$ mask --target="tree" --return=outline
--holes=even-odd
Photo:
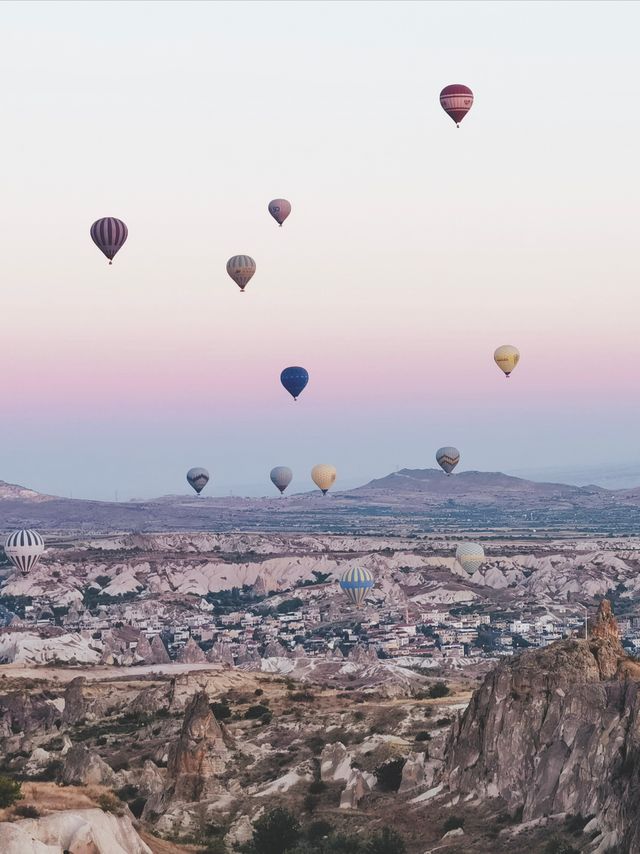
[[[9,777],[4,776],[0,776],[0,808],[5,808],[10,806],[22,797],[21,792],[21,783]]]
[[[381,790],[397,792],[402,780],[402,773],[406,760],[401,757],[386,762],[381,765],[375,770],[375,775],[379,786]]]
[[[430,698],[441,698],[449,695],[450,691],[445,682],[439,681],[430,686],[428,690],[428,694]]]
[[[385,827],[382,831],[372,836],[365,848],[365,854],[406,854],[406,846],[403,839],[398,832],[391,828]]]
[[[295,816],[289,810],[282,808],[276,808],[261,816],[254,824],[254,830],[253,839],[248,850],[257,854],[284,854],[288,849],[293,848],[301,837],[301,827]]]

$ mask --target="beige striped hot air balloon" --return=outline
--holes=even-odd
[[[508,378],[519,362],[520,354],[517,348],[512,345],[502,345],[495,350],[494,355],[494,360],[498,366],[505,374]]]
[[[335,467],[328,464],[317,464],[312,468],[311,475],[312,480],[321,491],[325,495],[336,480],[337,474]]]
[[[244,289],[253,276],[256,271],[256,263],[250,256],[244,255],[232,256],[228,261],[226,268],[228,274],[240,288],[241,292],[244,292]]]
[[[457,448],[450,446],[438,448],[436,455],[436,461],[445,472],[449,476],[459,462],[460,458],[460,453]]]
[[[485,554],[482,545],[475,543],[466,542],[459,545],[456,551],[456,558],[464,570],[470,575],[480,568],[485,559]]]

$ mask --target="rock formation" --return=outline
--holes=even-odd
[[[186,664],[203,663],[207,661],[206,655],[197,643],[192,637],[187,642],[180,650],[176,658],[176,662]]]
[[[163,664],[170,663],[171,661],[165,646],[160,636],[157,635],[152,638],[151,647],[152,657],[151,664]]]
[[[183,724],[179,738],[170,746],[167,770],[167,781],[170,787],[169,794],[170,799],[188,802],[199,801],[220,790],[219,776],[224,772],[229,754],[225,744],[221,728],[211,711],[207,694],[203,690],[193,697],[186,710]]]
[[[527,651],[512,660],[499,664],[486,678],[453,730],[446,751],[444,782],[463,797],[502,798],[511,810],[522,808],[524,821],[555,813],[596,815],[608,844],[621,846],[623,851],[640,851],[640,814],[635,808],[640,790],[640,665],[627,656],[620,646],[615,622],[608,602],[601,605],[597,621],[588,641],[569,639],[539,650]]]
[[[75,745],[67,752],[61,775],[61,781],[66,785],[77,784],[114,786],[116,781],[115,774],[111,768],[96,752],[80,743]]]

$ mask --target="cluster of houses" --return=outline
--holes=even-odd
[[[50,601],[36,599],[24,608],[19,623],[26,628],[43,628],[59,626],[65,630],[88,634],[99,643],[112,638],[114,629],[134,628],[130,643],[135,649],[136,637],[144,636],[148,641],[160,636],[172,659],[179,658],[183,647],[196,643],[213,661],[222,649],[227,661],[248,660],[272,654],[317,656],[349,653],[354,647],[365,647],[383,658],[420,659],[441,662],[511,655],[525,647],[541,647],[567,636],[585,636],[585,615],[580,606],[560,606],[552,613],[521,614],[517,616],[482,606],[418,608],[415,603],[355,609],[332,600],[291,600],[291,608],[266,610],[254,604],[219,610],[203,599],[198,609],[162,607],[151,609],[134,604],[101,606],[91,611],[79,604],[72,605],[65,614],[55,613]],[[618,620],[623,640],[630,649],[640,649],[640,616]]]

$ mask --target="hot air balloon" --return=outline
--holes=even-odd
[[[290,214],[291,212],[291,203],[285,199],[274,199],[269,203],[268,208],[269,212],[279,225],[281,227],[283,223]]]
[[[437,449],[436,456],[436,461],[445,472],[449,476],[459,462],[460,458],[460,454],[457,448],[449,446]]]
[[[240,288],[242,293],[256,271],[256,263],[250,256],[244,255],[232,256],[228,261],[226,268],[228,274]]]
[[[440,102],[442,107],[459,128],[459,124],[472,107],[474,98],[472,90],[466,86],[461,84],[452,84],[444,88],[440,94]]]
[[[484,550],[481,544],[468,542],[458,545],[456,552],[456,558],[464,570],[471,576],[481,566],[485,558]]]
[[[97,246],[109,260],[109,264],[112,264],[112,260],[124,244],[128,236],[128,230],[126,224],[119,219],[112,217],[107,217],[96,220],[92,225],[90,229],[90,234],[93,241]]]
[[[372,575],[367,569],[361,568],[350,568],[345,571],[340,580],[340,587],[357,607],[361,607],[368,592],[374,585],[374,580]]]
[[[277,466],[272,469],[270,473],[270,478],[273,483],[279,490],[281,494],[282,494],[291,482],[293,475],[292,470],[285,466]]]
[[[336,480],[337,474],[335,467],[327,464],[318,464],[313,467],[311,473],[311,477],[313,481],[323,493],[325,495]]]
[[[502,345],[495,350],[494,355],[494,360],[498,366],[505,374],[507,379],[518,363],[520,358],[520,354],[517,348],[511,345]]]
[[[186,478],[188,482],[195,491],[199,495],[207,484],[210,478],[209,472],[205,469],[201,467],[193,467],[187,473]]]
[[[280,379],[283,386],[293,397],[296,400],[308,383],[309,377],[307,370],[299,366],[293,366],[285,368],[281,373]]]
[[[26,574],[36,566],[45,548],[44,541],[41,535],[35,531],[26,529],[24,530],[18,530],[9,535],[5,543],[4,549],[6,555],[12,563],[22,574]]]

